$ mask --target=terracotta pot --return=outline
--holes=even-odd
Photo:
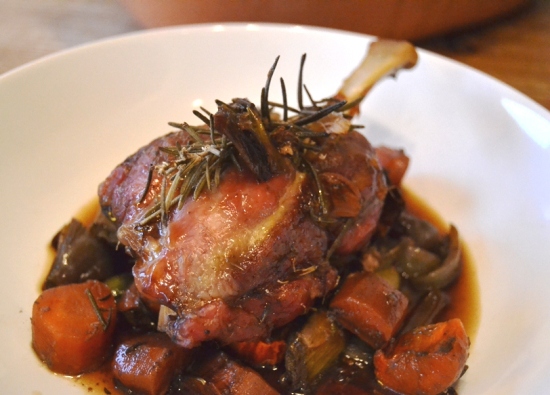
[[[369,34],[381,37],[414,40],[442,34],[482,23],[513,12],[526,5],[531,0],[296,0],[284,1],[278,0],[119,0],[131,12],[139,23],[148,28],[175,25],[197,23],[243,22],[271,22],[328,27]]]

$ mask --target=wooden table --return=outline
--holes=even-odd
[[[421,47],[444,55],[474,67],[499,79],[529,96],[550,110],[550,0],[533,0],[533,5],[517,14],[484,27],[453,35],[416,43]],[[45,55],[81,44],[119,34],[142,29],[115,0],[0,0],[0,73],[4,72]]]
[[[459,34],[438,38],[416,44],[421,47],[441,54],[471,66],[503,81],[530,97],[550,110],[550,0],[536,0],[530,7],[515,15],[495,22],[487,26]]]

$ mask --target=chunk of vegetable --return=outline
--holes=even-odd
[[[343,332],[329,316],[326,312],[318,312],[311,315],[306,324],[296,335],[289,345],[285,359],[285,365],[294,389],[308,390],[314,384],[315,380],[331,366],[335,363],[345,347],[345,337]]]
[[[406,333],[416,328],[434,323],[437,316],[450,302],[450,296],[444,292],[437,290],[433,290],[423,296],[408,316],[406,322],[401,329],[400,333]]]
[[[56,251],[56,256],[43,287],[45,289],[51,288],[56,286],[82,282],[93,279],[102,281],[109,277],[113,274],[115,263],[115,256],[108,244],[90,234],[86,228],[78,221],[73,219],[70,223],[63,227],[52,242]]]
[[[445,322],[418,328],[400,337],[395,344],[391,344],[386,350],[378,350],[374,357],[375,375],[380,382],[393,390],[406,395],[437,395],[444,391],[457,381],[464,369],[469,349],[469,340],[460,319],[453,319]]]
[[[241,359],[255,366],[275,366],[283,361],[286,349],[286,342],[281,340],[271,342],[257,341],[246,341],[233,343],[229,346]]]
[[[417,217],[407,212],[402,212],[398,220],[401,227],[406,236],[410,238],[414,241],[414,244],[421,248],[433,251],[437,250],[442,242],[443,237],[440,234],[439,230],[434,225],[427,221]]]
[[[178,346],[170,340],[166,334],[158,332],[152,332],[140,336],[134,337],[120,344],[116,350],[113,362],[113,369],[114,377],[126,388],[144,395],[163,395],[168,389],[171,381],[184,366],[191,361],[191,351]]]
[[[122,294],[117,302],[117,308],[124,318],[134,329],[147,331],[152,330],[156,327],[159,306],[152,306],[142,299],[134,283],[132,283]]]
[[[416,288],[422,290],[441,289],[446,287],[458,278],[459,275],[462,268],[460,241],[457,229],[451,224],[448,237],[449,239],[449,250],[447,256],[438,268],[426,274],[411,279],[411,281]]]
[[[271,387],[256,371],[241,365],[231,359],[225,353],[220,353],[208,361],[195,372],[207,383],[209,387],[214,387],[218,394],[231,395],[278,395],[278,392]]]
[[[32,345],[37,355],[52,371],[67,375],[76,375],[97,369],[109,357],[112,347],[112,341],[116,320],[115,300],[106,284],[93,280],[84,283],[67,285],[52,288],[43,292],[34,303],[31,321],[32,327]]]
[[[350,274],[331,302],[330,307],[339,323],[374,348],[378,349],[385,345],[396,332],[402,322],[409,301],[400,291],[395,289],[383,279],[377,275],[365,272]]]

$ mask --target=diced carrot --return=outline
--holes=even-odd
[[[152,395],[163,395],[168,389],[171,381],[184,366],[191,361],[192,351],[178,346],[170,340],[166,334],[158,332],[151,332],[126,340],[118,346],[113,363],[113,375],[126,388],[141,394]]]
[[[401,324],[409,301],[400,291],[395,289],[379,276],[365,272],[350,274],[331,302],[330,307],[339,323],[374,348],[378,349],[385,345],[395,333]]]
[[[32,325],[32,345],[37,355],[52,371],[67,375],[76,375],[97,369],[108,357],[112,349],[112,340],[116,323],[116,312],[115,301],[109,288],[99,281],[91,280],[84,283],[65,285],[49,289],[43,292],[34,303],[31,321]]]
[[[225,353],[221,353],[216,356],[205,363],[201,368],[199,374],[221,394],[228,395],[278,395],[278,392],[272,387],[254,370],[241,365],[231,359]]]
[[[400,337],[395,344],[390,345],[387,350],[378,350],[375,354],[374,359],[375,373],[378,380],[385,386],[405,395],[435,395],[444,391],[456,382],[463,372],[468,355],[469,345],[469,340],[460,319],[452,319],[446,322],[420,327]]]
[[[220,376],[225,376],[225,378],[230,385],[222,393],[230,395],[256,395],[260,394],[265,395],[278,395],[278,392],[273,389],[259,374],[252,369],[246,368],[236,363],[233,362],[228,364],[224,370],[220,372]],[[222,386],[215,385],[221,391]]]
[[[230,348],[243,360],[255,366],[264,366],[269,365],[274,366],[282,362],[284,358],[286,350],[286,342],[281,340],[271,342],[257,341],[248,341],[238,342],[230,344]]]

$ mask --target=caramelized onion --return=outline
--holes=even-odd
[[[411,281],[416,288],[425,290],[434,289],[442,289],[449,285],[457,278],[460,273],[461,267],[461,252],[458,231],[452,224],[449,233],[449,251],[447,256],[440,266],[427,274],[410,279]]]
[[[427,293],[415,307],[400,332],[402,333],[406,333],[418,327],[428,325],[434,323],[434,320],[439,313],[449,304],[450,300],[449,295],[439,290],[434,290]]]
[[[437,255],[425,249],[419,247],[413,244],[412,240],[408,238],[404,238],[400,244],[398,257],[395,263],[396,269],[401,272],[402,276],[409,279],[414,279],[426,274],[440,266],[441,260]]]
[[[422,248],[433,251],[441,242],[441,237],[437,228],[429,222],[414,216],[408,213],[404,213],[400,216],[399,221],[400,225],[405,229],[407,236],[414,240],[416,245]]]

